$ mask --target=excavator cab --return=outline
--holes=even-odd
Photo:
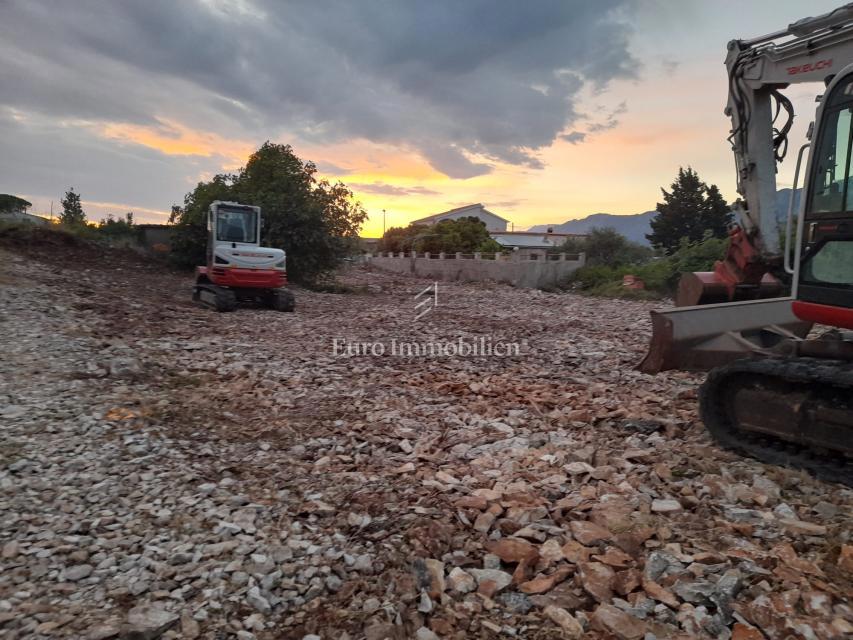
[[[853,72],[842,75],[831,83],[818,115],[814,148],[807,177],[806,195],[797,227],[798,234],[793,309],[799,319],[847,329],[853,329],[853,168],[851,164],[851,150],[853,146]]]
[[[282,249],[262,247],[260,240],[262,221],[260,207],[233,202],[215,201],[209,207],[207,228],[208,236],[205,267],[198,267],[193,299],[219,311],[230,311],[236,309],[240,302],[254,302],[282,311],[294,311],[295,302],[293,294],[286,289],[286,255]]]

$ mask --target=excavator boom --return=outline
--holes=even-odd
[[[853,59],[853,4],[848,4],[829,13],[795,22],[786,29],[748,40],[734,40],[729,43],[726,64],[729,81],[729,92],[725,113],[731,118],[732,130],[729,138],[735,159],[738,199],[734,206],[736,225],[731,229],[729,246],[725,257],[716,263],[713,271],[687,275],[678,286],[677,306],[689,306],[729,300],[746,300],[778,297],[784,285],[769,271],[780,272],[783,264],[783,249],[780,242],[784,232],[791,236],[777,218],[776,203],[776,166],[786,157],[789,133],[794,117],[792,104],[781,91],[791,84],[825,82]]]
[[[725,258],[716,263],[713,272],[688,274],[681,280],[676,309],[652,313],[653,334],[650,349],[639,368],[648,374],[670,369],[711,370],[700,390],[700,417],[719,444],[767,462],[802,467],[827,480],[853,484],[853,334],[842,329],[853,329],[853,52],[853,3],[826,14],[792,23],[787,29],[756,38],[729,42],[727,61],[729,92],[726,111],[732,122],[730,141],[734,151],[739,199],[734,207],[736,219]],[[786,153],[794,108],[780,91],[792,83],[821,82],[827,85],[808,136],[815,141],[800,148],[787,220],[781,223],[776,214],[776,170]],[[805,150],[809,150],[798,212],[792,206]],[[814,322],[836,327],[817,338],[809,337]],[[775,277],[785,272],[792,282],[790,297],[778,297],[786,287]],[[784,122],[774,122],[783,113]]]

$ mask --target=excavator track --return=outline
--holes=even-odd
[[[237,297],[234,291],[230,289],[209,283],[198,283],[195,287],[193,295],[193,300],[221,312],[227,312],[235,310],[238,305]]]
[[[767,463],[803,469],[824,481],[841,483],[853,487],[853,363],[800,357],[786,358],[741,359],[711,371],[700,390],[700,414],[708,430],[719,444]]]

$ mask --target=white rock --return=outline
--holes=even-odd
[[[596,469],[593,466],[585,462],[579,461],[574,461],[563,466],[565,471],[572,475],[579,475],[591,473]]]
[[[682,505],[677,500],[669,499],[657,499],[652,501],[651,509],[653,512],[660,513],[670,513],[682,511],[683,509]]]
[[[415,635],[416,640],[439,640],[439,636],[434,633],[433,631],[426,627],[421,626],[416,632]]]
[[[65,570],[65,579],[74,582],[87,578],[92,574],[94,567],[88,564],[82,564],[73,566]]]
[[[471,575],[459,567],[454,567],[449,573],[447,580],[447,585],[452,590],[461,593],[467,593],[476,589],[476,581]]]
[[[128,612],[127,623],[121,636],[138,640],[153,640],[159,637],[179,620],[179,615],[168,611],[159,606],[147,604],[135,607]]]
[[[250,588],[246,595],[246,602],[251,606],[262,613],[269,613],[272,608],[268,600],[262,596],[259,587],[255,586],[255,587]]]
[[[491,581],[495,583],[496,587],[496,593],[510,585],[512,581],[512,575],[503,571],[495,569],[470,569],[470,574],[476,579],[478,586],[487,581]]]

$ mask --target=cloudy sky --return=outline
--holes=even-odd
[[[774,0],[734,1],[596,0],[535,1],[273,0],[0,0],[0,192],[25,196],[41,214],[71,185],[81,193],[90,219],[131,210],[143,221],[158,222],[199,180],[241,166],[250,152],[265,140],[290,143],[300,157],[315,161],[323,176],[350,184],[371,215],[363,234],[380,235],[384,208],[389,226],[469,202],[481,202],[513,222],[516,229],[603,212],[626,214],[650,210],[681,164],[691,164],[707,181],[717,183],[729,199],[734,199],[734,172],[726,137],[724,60],[727,40],[772,32],[799,18],[833,9],[839,2]],[[815,86],[799,86],[788,90],[799,112],[791,142],[797,146],[814,111]],[[781,187],[790,182],[790,165],[779,174]]]

